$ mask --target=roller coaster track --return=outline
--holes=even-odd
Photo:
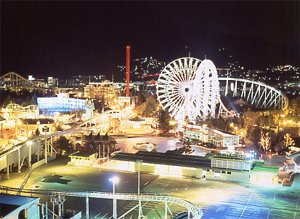
[[[285,94],[278,90],[272,87],[261,82],[251,81],[246,79],[234,78],[218,78],[220,82],[220,87],[225,88],[220,92],[225,96],[230,94],[234,97],[238,97],[244,100],[250,104],[258,108],[263,109],[278,109],[283,110],[287,109],[288,105],[288,99]]]
[[[111,199],[123,200],[132,201],[155,202],[171,203],[182,206],[182,207],[186,208],[191,215],[193,219],[198,219],[202,218],[203,214],[202,209],[192,203],[182,199],[175,197],[162,195],[150,194],[142,194],[120,193],[112,194],[114,193],[96,192],[81,192],[63,191],[63,192],[52,190],[42,190],[22,189],[22,193],[33,195],[39,195],[58,196],[58,195],[62,196],[75,197],[88,198]],[[5,193],[13,192],[18,193],[21,191],[17,188],[10,187],[0,186],[0,192]]]
[[[29,80],[14,72],[9,72],[2,76],[0,76],[0,82],[3,86],[4,85],[9,88],[13,88],[20,87],[24,88],[33,87],[37,87],[37,84]]]

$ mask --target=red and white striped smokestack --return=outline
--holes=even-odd
[[[128,44],[126,47],[126,97],[130,97],[130,91],[129,87],[130,81],[130,48],[131,48]]]

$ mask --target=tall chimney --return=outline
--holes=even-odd
[[[130,97],[130,91],[129,87],[130,79],[130,48],[131,48],[128,44],[126,47],[126,97]]]

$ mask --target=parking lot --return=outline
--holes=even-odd
[[[300,175],[296,176],[295,181],[291,187],[283,187],[279,184],[272,187],[258,186],[227,181],[207,180],[202,180],[194,178],[185,178],[165,176],[159,176],[151,174],[141,174],[141,191],[144,193],[149,193],[170,195],[180,197],[196,204],[201,207],[204,213],[203,219],[218,219],[222,218],[235,219],[241,218],[266,219],[296,219],[300,218]],[[137,193],[137,173],[104,171],[98,168],[93,168],[70,166],[66,165],[70,158],[63,158],[51,162],[34,170],[25,187],[28,189],[52,189],[60,191],[91,191],[112,192],[112,185],[108,178],[117,174],[120,178],[120,182],[117,186],[116,191],[123,193]],[[138,142],[152,142],[156,144],[159,151],[173,150],[178,147],[176,145],[177,138],[155,138],[148,137],[144,138],[125,138],[117,140],[122,149],[128,152],[134,152],[132,145]],[[90,199],[90,214],[91,218],[108,218],[112,212],[112,201],[103,199]],[[164,214],[164,203],[145,202],[143,205],[143,213],[152,219],[163,218]],[[85,200],[82,198],[67,198],[65,205],[66,208],[82,211],[85,216]],[[11,178],[7,181],[3,175],[0,185],[19,187],[24,178],[24,174],[16,174],[11,174]],[[138,203],[131,201],[118,201],[118,216],[133,208]],[[173,204],[168,204],[173,214],[185,211],[182,207],[177,206]],[[125,218],[137,218],[137,210],[135,210]],[[41,202],[47,201],[50,205],[50,198],[45,196],[41,196]],[[202,153],[202,147],[198,150]]]

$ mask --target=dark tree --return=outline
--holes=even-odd
[[[65,137],[64,136],[60,136],[58,140],[55,143],[55,144],[57,147],[58,148],[62,151],[64,150],[65,151],[68,153],[72,151],[72,145],[69,140]]]
[[[144,111],[143,111],[142,115],[148,117],[146,116],[150,117],[155,115],[158,107],[158,102],[155,96],[153,95],[149,97],[146,102],[146,106]]]
[[[165,132],[167,132],[171,129],[170,124],[170,120],[171,118],[168,112],[167,112],[162,109],[159,114],[159,128]]]
[[[40,132],[38,128],[37,128],[35,132],[35,134],[37,137],[40,136]]]
[[[260,140],[260,135],[261,131],[259,127],[259,123],[258,125],[250,127],[248,127],[247,138],[251,141],[256,145],[258,145],[258,144]]]

